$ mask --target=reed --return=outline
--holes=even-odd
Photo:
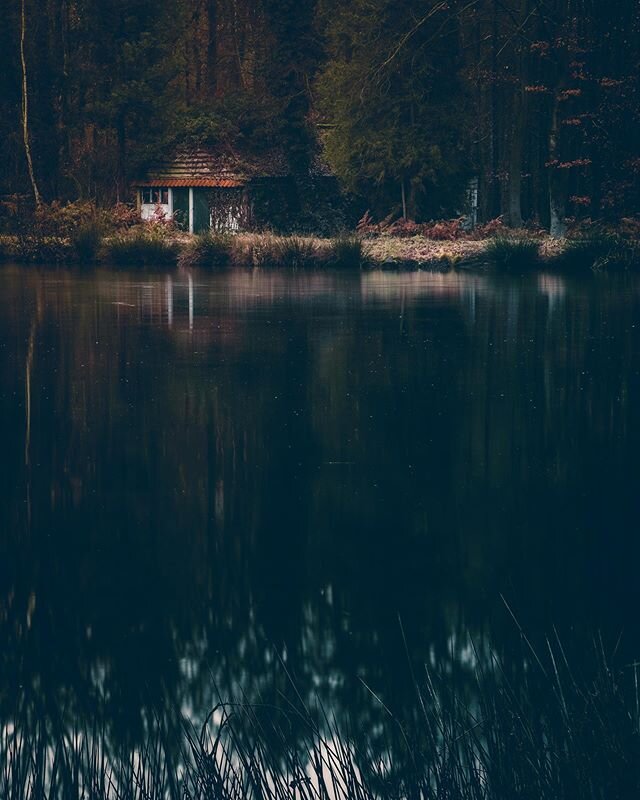
[[[461,690],[453,664],[438,670],[427,665],[414,679],[415,707],[409,718],[396,716],[371,686],[362,683],[386,721],[375,734],[354,720],[334,717],[319,701],[305,705],[294,687],[289,700],[280,696],[275,703],[219,702],[198,730],[185,721],[180,740],[174,748],[159,722],[148,728],[144,743],[116,748],[98,724],[62,731],[59,725],[31,724],[19,715],[0,730],[0,796],[12,800],[50,800],[74,797],[101,800],[149,800],[175,798],[230,800],[403,800],[407,798],[446,798],[450,800],[594,800],[626,800],[640,793],[640,724],[637,664],[616,668],[601,641],[595,639],[579,668],[570,663],[558,637],[552,638],[538,654],[524,637],[525,667],[513,672],[493,653],[478,654],[472,640],[474,685]]]

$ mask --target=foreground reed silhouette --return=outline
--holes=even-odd
[[[64,729],[50,719],[30,719],[17,702],[15,719],[3,725],[0,742],[0,796],[8,800],[41,800],[93,798],[100,800],[149,800],[158,798],[288,800],[399,800],[403,798],[445,798],[469,800],[632,798],[640,791],[640,701],[636,663],[614,667],[601,640],[595,639],[578,670],[570,664],[558,636],[548,640],[544,652],[537,653],[523,634],[526,656],[517,677],[507,674],[496,654],[480,656],[471,640],[467,655],[474,685],[459,689],[455,663],[424,667],[422,676],[413,671],[416,696],[415,712],[410,719],[399,719],[372,688],[363,683],[373,702],[379,705],[387,722],[376,730],[360,730],[351,719],[338,719],[318,701],[310,708],[292,686],[289,697],[277,692],[273,700],[257,703],[221,701],[198,729],[185,719],[172,734],[158,714],[151,719],[143,742],[113,745],[111,736],[95,722]]]

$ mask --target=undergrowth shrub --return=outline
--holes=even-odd
[[[499,236],[503,234],[505,230],[504,218],[501,216],[478,225],[470,231],[469,230],[468,238],[475,240],[479,240]]]
[[[72,232],[71,237],[71,244],[78,259],[83,263],[94,262],[97,258],[102,242],[102,231],[100,226],[95,220],[81,225]]]
[[[11,233],[16,242],[10,249],[10,256],[20,261],[36,262],[69,261],[91,262],[96,260],[100,253],[103,236],[123,233],[141,222],[139,214],[135,208],[122,204],[107,209],[99,208],[92,202],[80,201],[65,204],[55,201],[50,204],[43,204],[37,207],[17,206],[11,209]]]
[[[17,237],[15,249],[15,257],[18,261],[40,263],[64,262],[73,258],[75,252],[71,244],[70,239],[58,236],[46,235],[45,236],[21,232]]]
[[[18,240],[16,236],[5,234],[0,234],[0,261],[12,260],[17,257],[17,250]]]
[[[495,218],[479,225],[470,230],[466,218],[462,217],[418,223],[412,220],[394,219],[392,215],[376,223],[368,210],[357,224],[356,229],[361,236],[370,237],[382,234],[398,237],[411,237],[420,236],[437,241],[478,240],[493,237],[501,234],[505,229],[504,221],[502,217]]]
[[[117,203],[117,204],[101,212],[101,223],[103,228],[114,231],[131,228],[142,223],[139,211],[135,206],[128,205],[124,203]]]
[[[606,232],[595,232],[590,234],[584,234],[573,239],[569,239],[563,249],[551,262],[553,266],[564,271],[570,271],[575,272],[615,270],[622,271],[640,269],[640,244],[638,240],[626,238],[618,234]]]

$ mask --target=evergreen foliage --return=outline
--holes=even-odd
[[[471,166],[464,151],[463,118],[459,111],[466,94],[459,79],[460,60],[455,31],[444,32],[435,40],[434,35],[441,24],[441,15],[435,14],[412,35],[416,23],[412,0],[374,0],[356,0],[351,4],[328,3],[324,11],[328,58],[318,83],[323,114],[330,123],[326,135],[326,147],[330,162],[352,192],[368,197],[379,214],[403,213],[410,218],[451,215],[461,206],[464,180]]]

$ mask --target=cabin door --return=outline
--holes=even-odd
[[[189,188],[173,188],[173,217],[180,230],[187,231],[189,230]]]

